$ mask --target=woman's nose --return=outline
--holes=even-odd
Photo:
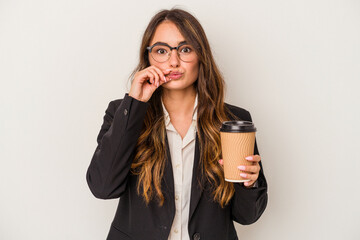
[[[175,67],[179,67],[180,63],[180,61],[177,50],[175,49],[173,49],[170,56],[169,62],[171,66],[172,67],[177,68]]]

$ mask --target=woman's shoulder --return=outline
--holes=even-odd
[[[121,103],[123,99],[112,99],[114,100],[110,100],[110,102],[108,104],[107,108],[105,112],[111,115],[112,117],[116,111],[116,110]]]
[[[113,105],[117,107],[118,106],[120,105],[122,101],[130,102],[134,101],[140,103],[145,103],[132,97],[127,93],[125,93],[124,97],[120,99],[121,98],[114,99],[109,102],[109,105]]]
[[[130,94],[126,93],[124,97],[120,99],[121,98],[117,98],[112,100],[111,99],[109,103],[106,111],[110,113],[115,113],[117,109],[118,109],[121,104],[124,109],[122,110],[130,111],[128,110],[134,106],[136,107],[140,107],[140,109],[146,109],[148,104],[147,102],[143,102],[136,99],[128,95]]]
[[[109,103],[109,107],[111,107],[115,109],[117,109],[117,108],[121,103],[122,101],[127,100],[129,101],[131,98],[128,94],[129,93],[125,93],[124,97],[123,98],[119,98],[111,100]]]
[[[124,99],[125,98],[120,99],[121,98],[117,99],[114,99],[110,100],[107,107],[105,112],[111,116],[113,117],[113,116],[118,108],[121,104],[121,103]]]
[[[110,103],[112,105],[116,106],[120,105],[123,100],[124,99],[113,99],[115,100],[111,100]]]
[[[227,103],[225,103],[225,107],[233,114],[239,118],[240,120],[251,121],[252,121],[251,115],[249,111],[244,108],[240,107]]]

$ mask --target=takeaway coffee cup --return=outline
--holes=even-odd
[[[220,130],[222,152],[225,180],[231,182],[245,182],[250,180],[241,177],[240,174],[242,171],[237,168],[240,165],[251,165],[251,163],[244,158],[254,154],[255,135],[256,129],[253,123],[249,121],[227,121],[222,123],[222,126]]]

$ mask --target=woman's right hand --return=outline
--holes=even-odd
[[[134,76],[129,94],[129,96],[130,96],[140,101],[147,102],[150,98],[156,89],[162,84],[171,80],[170,78],[165,76],[166,75],[170,73],[171,69],[168,69],[163,71],[161,70],[157,67],[153,66],[150,66],[136,73]]]

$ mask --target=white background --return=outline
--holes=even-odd
[[[108,102],[122,97],[129,89],[128,77],[137,64],[141,36],[151,17],[160,9],[179,6],[195,15],[205,29],[217,62],[227,82],[227,102],[249,110],[258,129],[257,138],[269,187],[268,207],[258,222],[249,226],[236,225],[240,239],[294,240],[301,239],[353,240],[360,239],[360,187],[358,174],[360,170],[358,151],[360,147],[360,96],[360,2],[355,0],[315,0],[297,1],[293,0],[213,1],[146,1],[54,0],[0,0],[0,130],[1,134],[0,143],[0,240],[23,240],[105,239],[115,212],[118,200],[99,200],[92,196],[86,182],[86,171],[96,146],[96,140]]]

